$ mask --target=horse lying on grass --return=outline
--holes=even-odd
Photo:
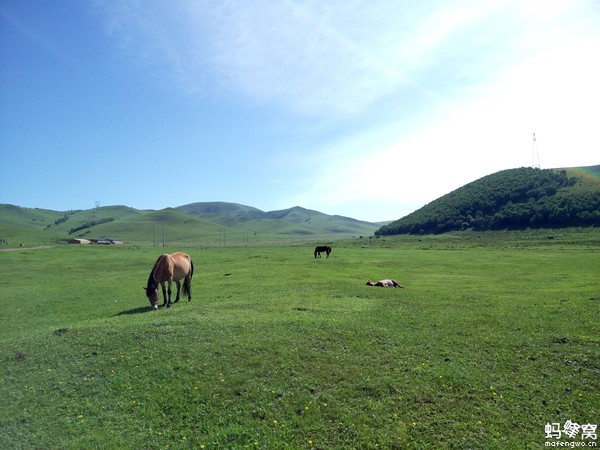
[[[398,282],[392,279],[383,279],[385,280],[380,280],[376,282],[372,282],[371,280],[366,281],[366,285],[372,286],[389,287],[400,288],[404,288],[404,286],[399,284]]]
[[[317,258],[317,255],[320,259],[321,257],[321,253],[326,253],[327,257],[326,255],[327,259],[332,250],[330,246],[317,246],[315,249],[314,253],[314,257]]]
[[[178,302],[180,297],[180,280],[183,280],[183,292],[191,302],[191,283],[194,267],[190,256],[184,253],[179,252],[172,254],[164,254],[159,257],[150,273],[145,291],[153,310],[157,310],[159,297],[158,286],[162,285],[163,299],[164,301],[162,306],[170,307],[172,303],[171,300],[171,288],[172,282],[176,282],[177,290],[176,297],[173,303]],[[165,282],[168,282],[168,298],[165,286]]]

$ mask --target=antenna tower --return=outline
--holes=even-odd
[[[539,152],[538,152],[536,136],[534,132],[533,135],[532,156],[532,167],[535,168],[540,168]]]
[[[95,206],[93,214],[95,221],[98,221],[99,219],[99,213],[100,203],[99,201],[95,201]]]

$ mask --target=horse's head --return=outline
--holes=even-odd
[[[143,288],[146,292],[146,296],[147,296],[150,302],[151,306],[153,310],[157,310],[158,308],[159,293],[157,288],[153,288],[149,286],[144,288]]]

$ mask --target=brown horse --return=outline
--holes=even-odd
[[[158,286],[162,285],[163,297],[164,302],[162,306],[170,307],[172,303],[171,300],[171,288],[172,282],[176,282],[177,290],[176,297],[173,303],[179,302],[180,293],[180,280],[183,279],[183,292],[191,302],[191,284],[194,268],[191,258],[185,253],[178,252],[173,254],[164,254],[159,257],[150,273],[145,291],[153,310],[157,310],[159,297]],[[168,282],[168,298],[165,286],[165,282]]]
[[[380,280],[376,282],[372,282],[371,280],[366,281],[366,285],[372,286],[389,287],[400,288],[404,288],[404,286],[399,284],[398,282],[392,279],[383,279],[385,280]]]

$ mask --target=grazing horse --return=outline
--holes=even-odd
[[[320,259],[321,257],[321,253],[324,252],[327,254],[327,259],[332,250],[330,246],[317,246],[315,249],[314,253],[314,257],[317,258],[317,254]]]
[[[398,282],[392,279],[383,279],[385,280],[380,280],[376,282],[372,282],[371,280],[366,281],[366,285],[372,286],[389,287],[400,288],[404,288],[404,286],[399,284]]]
[[[163,299],[164,301],[162,306],[170,307],[172,303],[171,300],[171,288],[172,282],[176,282],[177,290],[176,297],[173,303],[178,302],[180,297],[180,280],[183,280],[183,292],[191,302],[191,284],[194,268],[191,258],[185,253],[178,252],[173,254],[164,254],[159,257],[150,273],[145,291],[153,310],[157,310],[159,297],[158,286],[162,285]],[[165,282],[168,282],[168,298],[165,286]]]

